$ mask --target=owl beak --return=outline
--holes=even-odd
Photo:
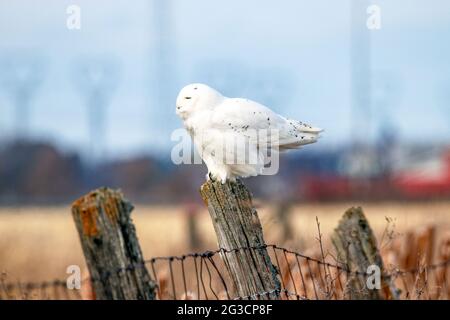
[[[176,114],[180,115],[183,114],[182,106],[178,105],[176,107]]]

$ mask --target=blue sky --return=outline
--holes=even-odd
[[[167,151],[172,145],[169,133],[182,125],[174,113],[174,102],[179,89],[189,82],[203,82],[211,84],[228,96],[246,96],[268,105],[279,113],[323,127],[326,131],[321,142],[311,149],[348,143],[353,137],[351,111],[350,1],[243,1],[171,0],[168,8],[166,41],[162,76],[158,78],[156,64],[158,47],[154,0],[112,1],[0,0],[0,63],[13,57],[37,57],[43,64],[43,80],[32,99],[30,134],[35,137],[50,140],[65,148],[86,152],[88,137],[87,107],[74,75],[82,61],[112,61],[117,65],[118,75],[117,85],[111,94],[107,112],[104,148],[109,156],[121,156],[135,153]],[[366,1],[381,7],[381,30],[370,31],[372,80],[374,92],[387,85],[392,88],[383,103],[374,103],[370,112],[372,132],[368,133],[367,140],[373,139],[380,125],[389,123],[404,141],[427,141],[444,142],[450,139],[450,1],[441,0]],[[13,135],[13,104],[4,85],[0,90],[0,135],[7,137]],[[66,7],[72,3],[81,7],[81,30],[67,30],[66,25]],[[163,79],[164,96],[158,101],[155,84],[156,79]],[[363,22],[367,15],[362,11]]]

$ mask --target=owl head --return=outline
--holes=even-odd
[[[204,84],[198,83],[193,83],[195,84],[190,84],[181,89],[178,95],[176,102],[176,111],[177,115],[184,119],[185,119],[194,113],[198,111],[214,108],[224,98],[219,92],[208,86]]]

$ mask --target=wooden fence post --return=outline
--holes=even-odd
[[[141,250],[137,238],[134,226],[131,219],[130,214],[133,209],[131,203],[124,199],[120,192],[105,188],[100,188],[76,200],[72,205],[72,213],[80,238],[82,247],[91,278],[93,279],[92,284],[96,299],[123,299],[127,300],[146,299],[155,299],[154,293],[155,285],[145,267]]]
[[[382,259],[378,249],[375,237],[371,228],[361,208],[359,207],[353,207],[346,211],[334,232],[331,238],[338,255],[338,261],[342,263],[351,273],[347,279],[346,294],[351,300],[360,299],[399,299],[399,293],[390,277],[385,271]],[[375,265],[380,268],[381,282],[381,290],[371,289],[367,288],[367,268],[371,265]]]
[[[252,204],[251,194],[241,181],[223,183],[209,180],[201,186],[200,192],[203,199],[208,208],[217,237],[219,247],[231,252],[221,252],[221,256],[227,268],[234,285],[238,297],[250,297],[254,299],[280,299],[280,285],[276,269],[272,263],[265,245],[261,224],[256,211]],[[258,249],[240,249],[240,248],[258,247]],[[271,292],[270,294],[258,296],[264,292]]]

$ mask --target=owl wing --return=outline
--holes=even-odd
[[[254,176],[262,173],[276,156],[276,152],[299,147],[316,141],[318,134],[321,130],[297,121],[284,118],[263,105],[247,99],[234,98],[226,99],[219,105],[214,108],[210,121],[207,126],[210,130],[205,140],[217,150],[223,150],[222,155],[228,159],[235,159],[231,161],[226,161],[232,175],[244,177]],[[220,148],[224,145],[230,147]]]
[[[277,114],[267,107],[251,100],[238,98],[226,99],[214,109],[210,127],[222,130],[227,134],[242,136],[246,138],[254,144],[258,144],[258,140],[255,140],[255,133],[263,129],[271,133],[271,141],[272,145],[276,145],[281,150],[296,148],[306,144],[312,143],[317,141],[318,135],[322,130],[299,121],[289,119]]]

